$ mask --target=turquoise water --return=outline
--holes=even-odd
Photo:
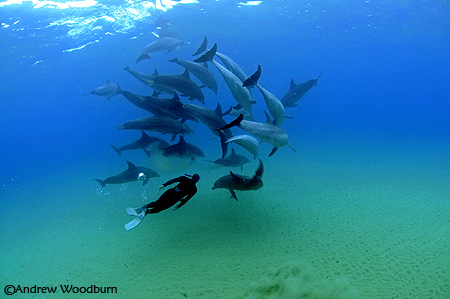
[[[1,86],[2,90],[0,162],[2,166],[0,224],[0,277],[2,295],[8,285],[27,287],[57,287],[56,294],[14,294],[18,298],[81,297],[134,298],[449,298],[449,197],[448,88],[450,81],[448,52],[450,3],[443,1],[403,1],[398,3],[277,1],[247,4],[224,1],[202,1],[198,4],[179,4],[165,10],[134,3],[93,3],[87,8],[40,7],[40,2],[0,6],[2,51]],[[119,97],[105,98],[83,94],[105,83],[105,76],[125,90],[148,95],[153,91],[121,69],[127,65],[143,72],[182,73],[182,68],[166,60],[176,57],[189,60],[205,36],[225,54],[233,58],[249,76],[260,63],[263,70],[260,83],[280,99],[288,89],[291,78],[297,83],[323,75],[295,108],[288,108],[282,125],[297,153],[283,146],[270,158],[271,145],[260,143],[259,156],[264,163],[263,189],[237,193],[239,201],[232,199],[227,189],[210,190],[217,179],[231,171],[251,177],[259,163],[238,146],[235,150],[252,160],[242,170],[216,167],[200,158],[190,165],[187,160],[149,158],[141,151],[126,151],[119,157],[108,145],[121,146],[140,137],[139,131],[117,131],[114,126],[149,114]],[[127,232],[123,225],[131,220],[124,208],[141,206],[160,197],[159,185],[184,173],[199,173],[198,194],[180,209],[147,216],[141,225]],[[155,39],[156,22],[160,19],[183,40],[190,42],[174,52],[152,54],[152,59],[134,64],[144,46]],[[155,170],[161,175],[144,186],[136,182],[101,187],[93,178],[105,178],[125,170],[126,160]],[[220,157],[219,141],[202,123],[187,122],[197,134],[185,136],[187,141],[201,147],[209,161]],[[219,101],[225,109],[236,104],[220,74],[210,65],[219,85],[218,96],[204,88],[206,107],[213,109]],[[116,294],[64,294],[59,285],[82,287],[115,287]],[[256,120],[264,122],[265,103],[258,90],[252,90]],[[245,133],[233,127],[233,134]],[[170,141],[170,137],[150,134]]]

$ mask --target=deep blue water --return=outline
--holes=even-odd
[[[260,63],[263,69],[260,83],[279,98],[287,91],[292,78],[298,83],[317,77],[323,71],[317,86],[310,90],[295,108],[288,108],[285,113],[295,119],[285,119],[283,126],[299,153],[295,154],[286,146],[275,154],[291,159],[301,159],[303,145],[309,143],[330,144],[329,155],[333,155],[332,146],[337,142],[383,144],[398,146],[401,153],[403,144],[438,144],[448,149],[450,126],[449,116],[450,58],[450,2],[442,0],[422,1],[299,1],[293,0],[263,1],[258,5],[241,5],[235,1],[198,1],[201,3],[177,5],[166,11],[143,7],[142,3],[114,1],[102,1],[93,7],[60,9],[49,6],[37,7],[30,2],[0,6],[0,84],[1,88],[0,111],[0,167],[2,171],[0,186],[1,202],[13,204],[15,191],[21,193],[35,183],[49,185],[72,179],[81,173],[92,183],[94,177],[112,174],[123,168],[125,159],[143,160],[140,154],[117,157],[108,144],[123,145],[140,137],[138,132],[116,130],[114,126],[129,120],[146,116],[146,112],[134,107],[122,97],[105,98],[83,94],[105,83],[105,78],[117,83],[124,89],[140,94],[151,94],[151,90],[121,69],[126,66],[150,73],[156,68],[163,74],[182,73],[182,68],[166,60],[176,57],[189,60],[206,35],[210,45],[217,43],[220,51],[234,59],[249,76]],[[136,59],[146,45],[157,38],[151,32],[158,32],[155,22],[161,18],[170,24],[170,30],[189,43],[176,52],[152,54],[152,59],[135,64]],[[208,159],[216,159],[219,152],[217,141],[209,141],[213,134],[200,124],[193,126],[197,133],[188,140],[203,148]],[[220,86],[218,96],[204,88],[206,107],[213,109],[219,101],[225,109],[235,104],[220,74],[210,65]],[[264,100],[255,88],[252,95],[258,102],[254,109],[258,120],[263,121]],[[259,155],[270,165],[270,146],[262,145]]]

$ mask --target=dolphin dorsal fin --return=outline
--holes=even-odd
[[[290,85],[290,89],[291,89],[295,88],[296,84],[294,81],[294,79],[291,79]]]
[[[128,169],[132,169],[137,167],[132,163],[130,161],[126,161],[126,162],[128,165]]]
[[[207,62],[204,62],[203,64],[203,68],[204,66],[207,70],[208,68],[209,70]]]
[[[155,76],[159,76],[159,73],[155,67],[153,74],[151,75]]]
[[[106,76],[106,82],[107,84],[111,82],[110,81]]]
[[[190,78],[189,72],[186,68],[182,75],[183,77]]]
[[[273,123],[268,113],[264,110],[264,111],[266,118],[266,122],[272,124],[273,124]]]
[[[234,148],[232,148],[232,150],[230,154],[230,156],[234,156],[233,155],[235,156],[236,154]]]
[[[186,142],[183,136],[181,135],[180,134],[180,139],[178,143],[178,144],[182,145],[186,144]]]
[[[148,134],[143,131],[141,131],[141,138],[147,138],[145,139],[149,138]]]
[[[230,170],[230,174],[234,181],[235,180],[240,180],[240,178],[231,171]]]
[[[217,103],[216,110],[215,108],[215,113],[219,115],[220,116],[222,116],[222,109],[220,103]]]

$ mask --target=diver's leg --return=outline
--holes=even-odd
[[[158,213],[171,207],[177,203],[181,198],[182,196],[181,192],[178,192],[175,188],[171,188],[162,194],[158,200],[152,203],[152,207],[147,209],[147,213]]]

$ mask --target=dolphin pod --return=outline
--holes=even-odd
[[[116,126],[117,130],[141,130],[141,138],[120,147],[111,146],[119,156],[129,155],[129,150],[142,149],[150,157],[154,152],[173,159],[189,159],[193,161],[200,157],[208,157],[198,163],[210,162],[226,168],[237,167],[242,171],[244,165],[251,162],[245,155],[249,155],[255,159],[259,156],[259,143],[264,142],[274,146],[268,156],[274,155],[278,149],[287,145],[295,152],[295,148],[291,145],[288,134],[281,126],[286,122],[285,109],[297,106],[300,99],[317,84],[322,72],[316,78],[297,84],[291,79],[289,91],[280,99],[273,93],[269,91],[273,86],[263,86],[260,82],[262,67],[258,63],[258,68],[251,76],[247,76],[240,66],[230,57],[217,51],[218,47],[217,42],[208,50],[206,36],[202,44],[194,55],[201,55],[192,61],[173,56],[163,60],[168,64],[175,63],[185,68],[183,73],[161,75],[155,68],[152,74],[132,69],[128,66],[122,68],[138,80],[154,91],[147,94],[141,91],[137,93],[121,89],[117,83],[112,83],[107,79],[105,84],[88,93],[109,99],[116,95],[123,95],[128,102],[142,109],[141,113],[149,113],[150,115],[129,121],[120,126]],[[248,191],[263,188],[262,176],[264,169],[263,161],[259,158],[259,165],[253,176],[242,176],[232,172],[217,179],[212,189],[228,189],[232,197],[237,200],[236,191]],[[207,128],[216,136],[220,137],[221,157],[210,157],[212,152],[203,151],[202,144],[195,145],[188,142],[189,134],[196,134],[187,123],[187,121],[199,122]],[[142,166],[136,166],[127,160],[128,169],[104,180],[96,179],[103,188],[107,184],[120,184],[140,180],[144,186],[150,178],[160,177],[153,169]],[[186,43],[174,36],[161,37],[147,45],[137,59],[136,63],[149,59],[151,53],[177,50]],[[217,81],[215,75],[222,77],[232,96],[231,100],[238,102],[224,113],[222,110],[222,88],[219,93]],[[265,102],[265,107],[255,101],[251,91],[253,86],[258,88]],[[170,143],[160,137],[150,136],[145,132],[153,132],[171,135]],[[253,111],[264,112],[267,121],[258,121],[258,114]],[[236,126],[248,133],[233,135]],[[198,100],[201,104],[187,103],[187,100]],[[139,66],[152,63],[153,59],[139,64]],[[211,71],[208,67],[209,62],[215,66]],[[238,117],[228,123],[232,116]],[[206,107],[217,106],[214,110]],[[179,134],[179,142],[174,141]],[[238,154],[239,149],[244,155]],[[231,153],[227,154],[230,146]]]

